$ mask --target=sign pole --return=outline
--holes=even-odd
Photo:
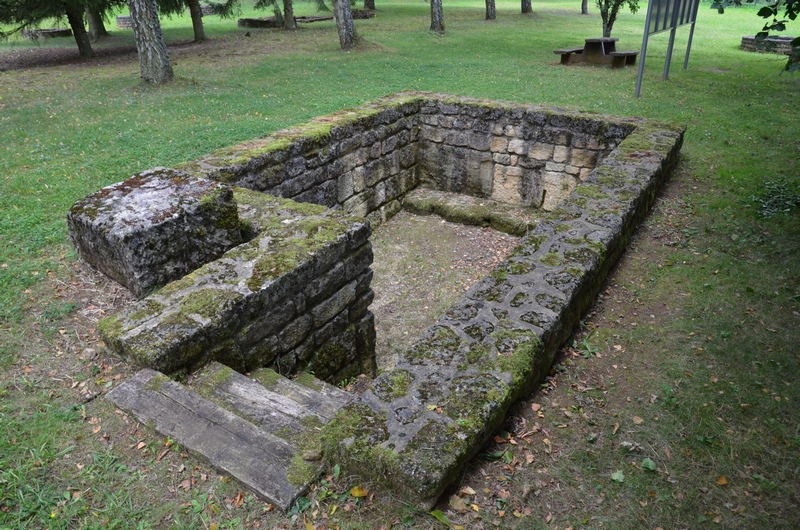
[[[646,18],[646,22],[640,55],[640,59],[637,80],[635,94],[637,99],[640,95],[645,59],[650,30],[651,10],[652,10],[653,2],[648,2],[648,10]]]
[[[694,2],[693,11],[691,19],[692,20],[685,58],[684,65],[684,69],[688,68],[689,59],[696,22],[696,18],[699,6],[700,0],[695,0]]]
[[[662,79],[667,81],[669,72],[673,49],[676,31],[677,28],[674,25],[671,30],[664,70]]]

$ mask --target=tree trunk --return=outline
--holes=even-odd
[[[357,37],[353,21],[349,0],[334,0],[334,15],[336,20],[341,49],[345,50],[351,48],[357,42]]]
[[[284,12],[283,10],[284,20],[284,29],[296,29],[297,26],[293,12],[293,5],[292,0],[283,0],[283,4]]]
[[[440,33],[444,33],[445,29],[443,11],[442,4],[442,0],[431,0],[431,24],[430,29]]]
[[[185,0],[186,4],[188,5],[193,27],[194,35],[194,42],[198,43],[206,40],[206,36],[204,30],[202,9],[199,0]]]
[[[155,85],[170,82],[174,76],[161,29],[156,7],[155,0],[128,0],[128,5],[133,26],[134,33],[140,64],[140,77],[147,82]]]
[[[81,57],[92,57],[94,54],[90,41],[90,37],[86,31],[83,21],[83,9],[73,4],[68,4],[66,8],[66,14],[76,42]]]
[[[368,10],[375,10],[375,4],[374,0],[364,0],[363,7],[363,9]]]
[[[98,10],[87,7],[86,6],[85,13],[89,28],[89,35],[94,40],[98,40],[99,38],[109,36],[108,32],[104,25],[103,16]]]
[[[486,10],[486,17],[485,15],[486,20],[496,20],[496,7],[495,0],[485,0]]]
[[[531,0],[521,0],[521,13],[525,14],[529,13],[532,13],[532,4]]]
[[[581,9],[581,14],[583,15],[587,15],[589,14],[588,9],[588,0],[582,0]]]

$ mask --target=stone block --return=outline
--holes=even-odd
[[[472,149],[481,151],[485,151],[490,150],[490,136],[486,134],[481,134],[473,133],[469,134],[468,141],[468,146]]]
[[[522,172],[520,168],[507,167],[496,165],[494,173],[494,183],[491,198],[496,201],[509,204],[521,204],[521,190],[520,188]]]
[[[570,154],[570,150],[567,146],[558,145],[554,147],[553,155],[553,159],[552,157],[553,162],[560,163],[564,163],[568,161]]]
[[[508,139],[501,136],[496,136],[491,140],[490,149],[493,153],[507,153],[508,145]]]
[[[586,168],[592,168],[596,166],[598,158],[598,152],[593,150],[579,149],[573,149],[571,154],[570,165]]]
[[[508,142],[508,152],[519,155],[524,155],[527,151],[526,146],[526,142],[521,139],[514,139]]]
[[[510,165],[511,163],[511,156],[507,154],[495,153],[492,158],[495,163],[505,165]]]
[[[345,310],[349,304],[353,302],[355,298],[355,290],[356,282],[353,281],[343,287],[333,295],[319,304],[311,310],[314,320],[314,327],[319,328],[332,319],[338,314]]]
[[[552,160],[554,151],[554,145],[546,143],[535,143],[529,148],[528,157],[536,160],[543,161],[548,161]]]
[[[542,186],[545,191],[544,200],[540,208],[550,211],[557,208],[559,204],[571,194],[577,184],[575,178],[562,172],[546,171],[542,173]]]
[[[155,168],[103,189],[75,203],[67,215],[69,235],[81,258],[94,267],[128,288],[139,298],[219,257],[226,251],[242,242],[241,226],[231,188],[212,181],[195,178],[174,170]]]
[[[343,202],[354,194],[354,184],[353,171],[342,174],[338,179],[338,185],[337,187],[338,191],[337,196],[338,202]]]

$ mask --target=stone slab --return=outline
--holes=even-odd
[[[130,413],[140,422],[152,425],[156,431],[165,436],[169,436],[188,449],[208,460],[211,465],[234,477],[260,496],[285,512],[297,498],[307,490],[308,484],[293,485],[286,477],[296,450],[284,440],[259,429],[251,423],[218,406],[160,373],[149,369],[144,369],[107,394],[107,398],[120,408]]]
[[[422,214],[435,214],[449,221],[463,224],[481,226],[490,226],[496,230],[516,236],[522,236],[536,226],[540,217],[541,211],[537,209],[518,205],[512,205],[486,198],[474,197],[466,195],[435,190],[427,188],[418,188],[406,194],[403,204],[403,208],[413,213]]]
[[[352,396],[310,376],[309,382],[320,389],[331,388],[338,391],[336,395],[326,390],[324,394],[319,391],[283,377],[270,369],[260,369],[251,373],[249,378],[219,363],[214,362],[205,367],[199,374],[193,376],[191,385],[198,393],[230,411],[258,425],[262,430],[272,433],[284,432],[286,428],[297,433],[307,430],[301,420],[313,416],[322,424],[328,423],[341,408],[352,400]]]
[[[105,188],[76,202],[66,216],[70,237],[83,260],[128,288],[139,298],[215,259],[243,241],[236,204],[230,187],[212,181],[191,177],[175,170],[156,168],[141,173],[124,181]]]

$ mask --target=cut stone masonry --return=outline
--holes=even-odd
[[[400,358],[396,367],[378,376],[366,392],[342,408],[314,439],[327,464],[372,482],[415,505],[430,508],[502,421],[510,405],[533,389],[549,369],[554,356],[592,300],[678,158],[684,128],[631,118],[613,118],[532,106],[422,93],[402,93],[219,151],[176,168],[183,175],[232,185],[247,242],[100,324],[109,347],[141,363],[169,372],[192,369],[216,359],[240,371],[268,365],[285,374],[306,369],[331,382],[374,367],[374,324],[368,307],[372,299],[368,223],[382,223],[403,207],[464,222],[489,225],[523,237],[511,255],[453,306]]]

